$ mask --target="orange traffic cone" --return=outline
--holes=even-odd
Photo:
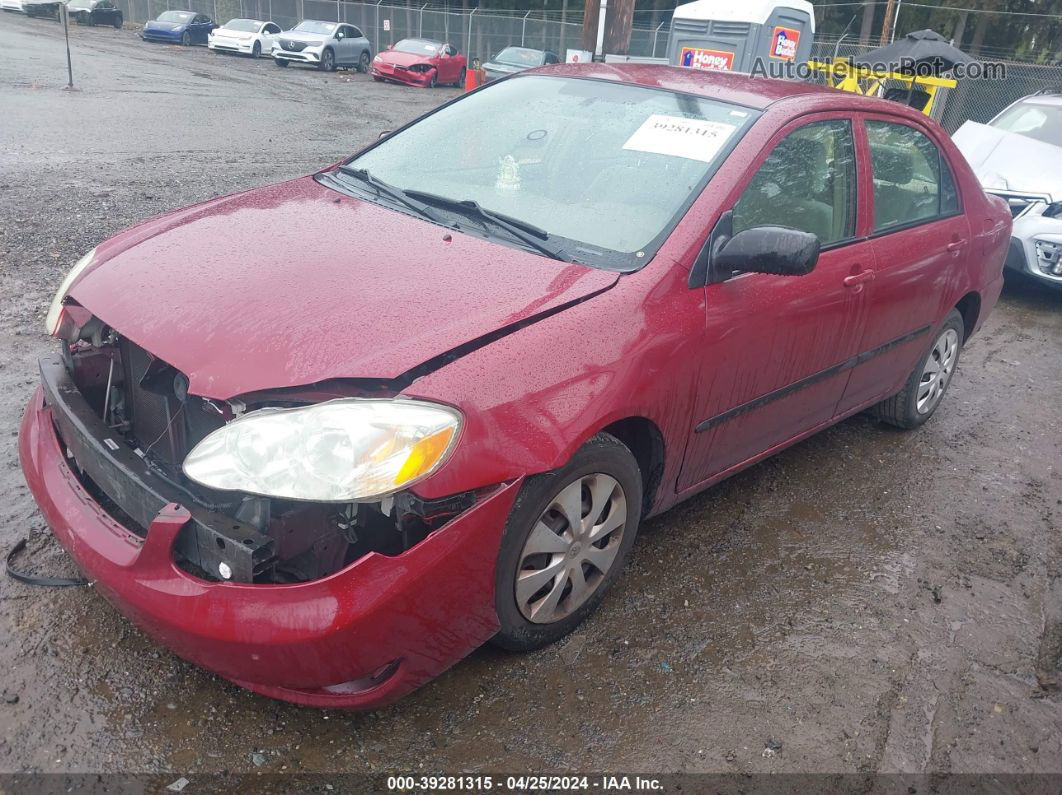
[[[464,89],[466,93],[475,90],[480,83],[480,77],[479,70],[473,68],[466,70]]]

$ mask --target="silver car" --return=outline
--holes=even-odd
[[[955,143],[973,168],[985,190],[1008,200],[1014,217],[1012,237],[1006,265],[1053,287],[1062,288],[1062,90],[1052,89],[1025,97],[1012,104],[986,124],[967,121],[953,136]]]
[[[323,71],[333,71],[338,67],[356,68],[360,72],[367,72],[372,58],[371,45],[360,29],[350,24],[312,20],[303,20],[293,28],[276,36],[271,53],[275,63],[284,68],[290,63],[313,64]]]
[[[485,80],[489,81],[539,66],[559,63],[560,60],[556,54],[550,51],[534,49],[518,46],[508,46],[483,65]]]

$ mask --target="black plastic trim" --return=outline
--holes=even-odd
[[[799,380],[707,419],[697,424],[694,431],[700,433],[711,429],[726,421],[745,413],[762,407],[774,401],[788,396],[800,390],[813,385],[840,373],[854,368],[892,349],[915,339],[929,331],[931,327],[927,325],[870,350],[858,354],[844,361]]]

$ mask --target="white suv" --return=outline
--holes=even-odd
[[[1062,89],[1048,89],[1016,101],[986,124],[967,121],[952,137],[973,168],[985,190],[1008,200],[1014,217],[1012,237],[1006,265],[1054,287],[1062,288]]]

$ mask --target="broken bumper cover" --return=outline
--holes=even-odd
[[[381,66],[374,64],[371,69],[372,76],[381,79],[403,84],[424,87],[429,86],[434,71],[417,72],[385,65]]]
[[[206,582],[180,569],[173,560],[173,542],[192,514],[176,502],[161,507],[143,539],[118,522],[87,492],[67,462],[56,427],[70,428],[65,401],[49,404],[40,388],[29,404],[20,432],[19,451],[24,475],[46,521],[85,574],[120,612],[178,655],[247,688],[270,697],[308,705],[345,708],[372,708],[391,702],[441,673],[488,639],[498,628],[493,605],[494,567],[502,530],[521,482],[506,484],[415,546],[395,558],[371,553],[325,579],[294,585],[252,585]],[[98,428],[75,432],[108,434],[101,421]],[[67,448],[87,449],[84,440]]]

